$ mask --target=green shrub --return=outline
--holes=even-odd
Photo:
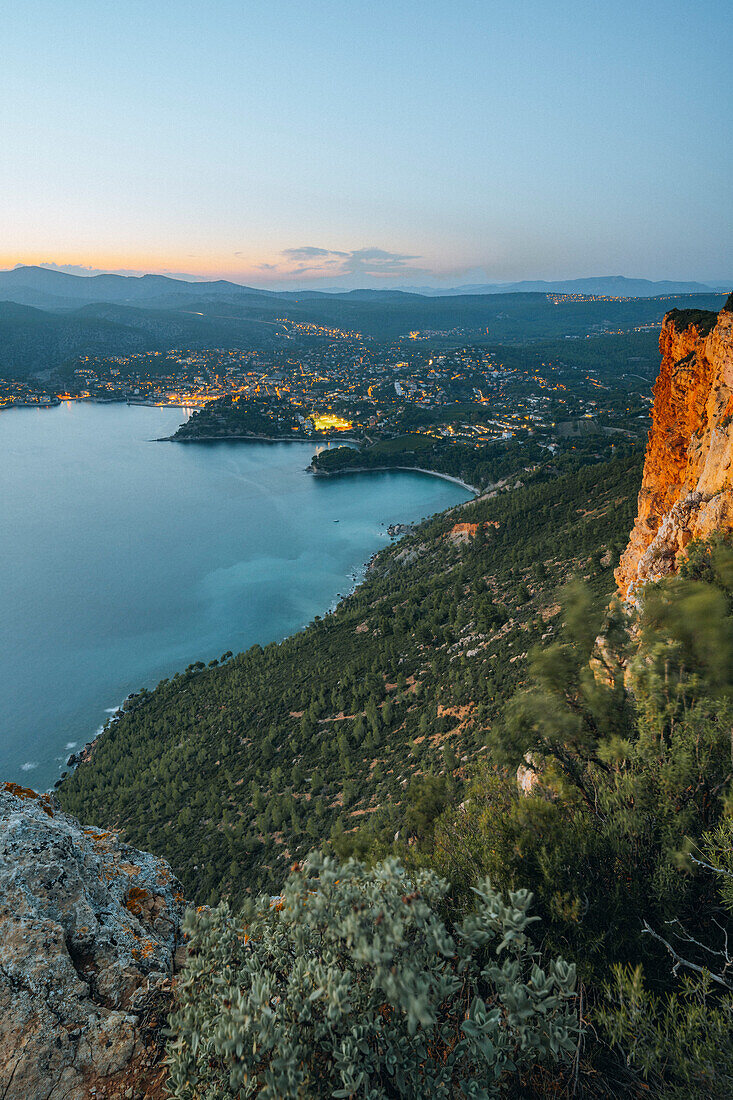
[[[291,874],[280,899],[261,898],[235,918],[225,905],[187,917],[190,957],[177,991],[177,1009],[172,1017],[171,1086],[178,1100],[221,1100],[226,1097],[298,1098],[311,1097],[408,1098],[457,1097],[485,1098],[501,1095],[519,1074],[540,1063],[567,1061],[576,1044],[575,967],[558,958],[543,969],[527,934],[532,895],[524,890],[510,894],[508,905],[486,879],[476,891],[477,907],[462,923],[449,930],[439,913],[449,886],[432,872],[419,872],[411,881],[398,861],[390,859],[370,870],[352,859],[342,865],[317,853]]]
[[[689,1100],[693,1097],[703,1097],[707,1100],[728,1100],[733,1093],[733,995],[716,996],[716,989],[709,975],[681,978],[678,991],[666,998],[651,993],[644,981],[641,968],[616,966],[608,995],[608,1005],[597,1014],[597,1021],[609,1039],[623,1055],[627,1065],[637,1072],[657,1100]]]

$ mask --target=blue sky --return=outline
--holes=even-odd
[[[726,279],[733,268],[730,9],[724,2],[585,2],[386,0],[238,0],[24,0],[3,11],[3,112],[0,265],[47,262],[104,270],[165,271],[268,285],[413,285],[618,274],[656,278]]]

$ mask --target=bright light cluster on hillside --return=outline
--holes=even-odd
[[[315,429],[319,431],[326,430],[336,430],[340,431],[352,429],[352,422],[341,417],[330,413],[323,414],[314,414],[311,418]]]

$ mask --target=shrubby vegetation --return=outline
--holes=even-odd
[[[263,437],[291,436],[294,428],[298,428],[298,421],[291,407],[284,402],[269,401],[261,402],[238,400],[227,396],[197,410],[191,418],[180,425],[172,438],[179,441],[225,437],[233,435]]]
[[[488,874],[498,889],[511,889],[520,883],[534,891],[543,926],[543,948],[575,960],[595,1030],[586,1036],[583,1065],[591,1095],[602,1071],[602,1095],[622,1095],[642,1084],[658,1097],[729,1097],[733,1080],[733,878],[731,799],[733,756],[733,548],[719,539],[692,547],[681,575],[648,587],[642,613],[629,636],[620,617],[611,616],[600,652],[594,641],[597,627],[582,588],[567,592],[563,634],[533,656],[529,684],[512,698],[489,733],[491,761],[522,766],[535,783],[524,795],[494,767],[485,766],[458,811],[449,808],[436,823],[432,837],[409,856],[416,865],[429,864],[451,880],[454,906],[463,906],[476,876]]]
[[[369,871],[353,860],[342,865],[316,854],[290,875],[280,899],[261,898],[234,918],[226,906],[188,916],[189,961],[177,993],[178,1009],[172,1019],[171,1084],[180,1100],[256,1095],[265,1100],[308,1097],[429,1098],[460,1096],[482,1100],[506,1094],[506,1087],[542,1063],[568,1062],[576,1049],[578,1027],[574,968],[559,957],[544,967],[529,937],[531,894],[521,889],[504,900],[486,879],[474,888],[477,904],[461,922],[449,928],[439,913],[449,885],[427,870],[408,879],[398,861],[388,861]]]
[[[390,841],[373,826],[336,837],[340,851],[359,850],[367,863],[333,864],[318,857],[292,875],[274,909],[266,898],[235,916],[222,908],[190,919],[194,959],[180,995],[174,1060],[182,1097],[204,1096],[203,1081],[218,1081],[216,1096],[235,1095],[246,1071],[251,1095],[434,1096],[484,1095],[613,1097],[650,1095],[668,1100],[729,1097],[733,1083],[733,825],[731,810],[733,702],[733,548],[719,539],[693,547],[681,575],[650,587],[637,623],[612,613],[601,647],[595,641],[600,622],[586,587],[573,583],[564,592],[563,628],[549,644],[534,651],[528,677],[487,732],[491,759],[480,764],[457,806],[447,776],[420,776],[400,834]],[[495,1006],[489,1058],[516,1045],[495,1079],[456,1017],[472,1022],[473,987],[451,992],[442,983],[456,968],[455,958],[432,949],[435,928],[448,929],[457,945],[467,928],[493,927],[495,948],[510,913],[520,938],[511,949],[570,959],[578,969],[580,1003],[570,1014],[571,985],[562,986],[557,1044],[545,1034],[543,1070],[538,1047],[512,1031],[514,996],[494,963],[481,962],[481,1008]],[[404,975],[392,952],[418,969],[433,1015],[411,1036],[409,1006],[418,986],[408,984],[400,1015],[374,1013],[386,1000],[383,988],[374,989],[373,949],[376,940],[386,953],[389,975]],[[528,982],[526,964],[504,966],[504,977],[524,988],[524,1021],[533,1030],[530,986],[541,987],[554,973],[558,993],[567,964],[549,963]],[[469,946],[475,982],[481,942],[467,938],[455,957]],[[522,794],[514,777],[518,763],[534,781]],[[384,1070],[404,1060],[411,1072],[392,1077]],[[539,923],[526,919],[531,888]],[[353,996],[330,1015],[347,987]],[[229,1058],[239,1040],[243,1062]],[[418,898],[424,923],[414,923]],[[187,1093],[184,1079],[202,1090]]]
[[[191,669],[142,699],[102,740],[94,759],[61,788],[64,805],[97,824],[121,823],[130,838],[168,856],[199,900],[229,904],[189,920],[193,958],[180,989],[174,1062],[180,1097],[227,1097],[250,1074],[242,1095],[363,1096],[492,1095],[488,1062],[500,1066],[496,1086],[523,1097],[728,1097],[733,1080],[733,550],[723,538],[692,546],[679,576],[648,586],[637,618],[608,609],[614,566],[633,518],[640,457],[631,450],[606,463],[572,465],[557,457],[521,474],[525,485],[437,517],[380,554],[366,581],[338,610],[282,644]],[[564,1036],[548,1065],[536,1060],[510,1020],[495,957],[502,898],[526,916],[529,890],[536,921],[521,926],[522,949],[510,979],[528,988],[530,955],[547,976],[560,956],[578,970],[577,1035],[567,1015],[572,1001],[556,1006]],[[472,997],[479,997],[499,1031],[481,1051],[451,1008],[450,980],[461,958],[471,979],[456,999],[472,1022]],[[376,943],[420,978],[420,984],[385,995]],[[497,938],[483,946],[462,934],[489,915]],[[402,1081],[385,1075],[384,1042],[409,1069]],[[427,950],[433,936],[451,936],[456,955]],[[432,1015],[410,1035],[410,1011],[418,1002]],[[450,537],[457,521],[479,524],[475,538]],[[283,897],[282,907],[251,900],[260,888]],[[324,846],[339,858],[305,861],[309,851]],[[302,864],[284,884],[293,858]]]
[[[733,908],[731,863],[733,824],[728,817],[703,839],[700,849],[706,860],[697,861],[697,866],[710,872],[717,882],[719,897],[712,896],[712,905],[706,916],[715,920],[714,939],[705,944],[695,940],[688,927],[674,917],[668,924],[669,941],[658,939],[665,946],[680,980],[668,996],[660,996],[649,988],[641,967],[615,965],[607,994],[608,1004],[601,1007],[598,1017],[611,1042],[624,1054],[627,1062],[635,1066],[657,1096],[677,1100],[701,1094],[712,1100],[726,1100],[733,1092],[733,960],[728,945],[728,926]],[[714,859],[720,867],[706,862]],[[696,954],[703,956],[695,963]]]
[[[102,736],[91,764],[79,768],[59,789],[63,806],[90,823],[122,825],[128,839],[169,859],[192,898],[213,904],[226,895],[235,904],[262,888],[277,893],[290,864],[333,836],[336,844],[366,820],[380,837],[425,830],[446,805],[459,801],[473,762],[485,754],[486,730],[526,671],[526,653],[559,619],[554,592],[570,572],[581,571],[600,607],[607,601],[613,584],[612,567],[633,520],[641,457],[632,451],[612,461],[563,470],[563,460],[551,459],[532,473],[521,472],[525,486],[437,517],[381,553],[363,585],[328,616],[280,644],[254,648],[209,669],[197,664],[162,684]],[[456,542],[447,536],[456,522],[492,523],[469,542]]]

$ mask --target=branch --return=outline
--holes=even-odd
[[[733,873],[721,868],[712,865],[690,854],[691,861],[716,873],[733,879]]]
[[[732,962],[727,950],[727,931],[714,917],[713,920],[723,932],[725,937],[725,951],[716,950],[697,940],[689,934],[677,917],[664,923],[671,925],[677,924],[681,928],[681,933],[675,932],[676,937],[682,941],[693,944],[712,955],[721,957],[725,959],[727,966]]]
[[[577,1091],[580,1063],[580,1058],[583,1041],[583,1000],[584,986],[581,982],[579,993],[579,1027],[578,1040],[573,1061],[573,1083],[572,1096],[574,1097]]]
[[[674,965],[671,972],[676,975],[680,966],[685,967],[703,976],[709,976],[711,980],[729,990],[733,990],[733,986],[722,978],[703,967],[681,957],[669,942],[662,937],[651,928],[645,919],[643,931],[651,935],[652,937],[665,946],[675,961]]]

